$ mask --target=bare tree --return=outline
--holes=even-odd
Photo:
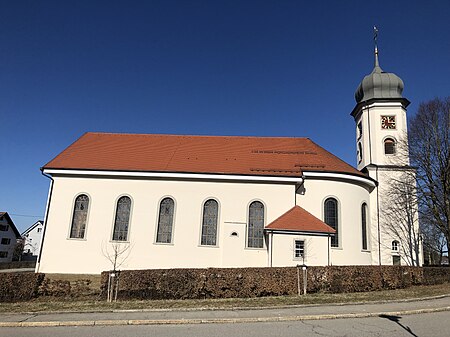
[[[422,216],[426,223],[436,227],[442,234],[447,244],[450,243],[450,97],[443,99],[437,99],[424,103],[420,104],[417,114],[410,120],[409,133],[409,147],[411,163],[417,170],[417,185],[419,208]]]
[[[424,264],[429,265],[441,265],[443,255],[447,246],[444,235],[443,234],[438,227],[433,224],[428,222],[422,216],[421,223],[421,230],[423,245],[424,260]]]
[[[102,253],[110,262],[112,266],[112,270],[109,271],[108,283],[107,294],[107,301],[110,302],[114,299],[116,302],[118,293],[119,283],[119,269],[124,263],[128,258],[131,251],[131,246],[129,242],[120,242],[119,241],[110,243],[110,245],[106,244],[102,244]]]
[[[404,167],[402,171],[396,171],[389,174],[389,184],[383,191],[382,207],[383,211],[381,215],[383,226],[383,231],[385,235],[393,240],[383,243],[391,249],[392,241],[398,241],[398,247],[401,258],[409,266],[420,266],[421,242],[421,237],[419,227],[419,220],[416,181],[414,168]]]
[[[22,259],[23,252],[24,246],[24,240],[22,239],[17,239],[14,248],[12,261],[21,261]]]

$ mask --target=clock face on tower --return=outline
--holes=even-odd
[[[381,116],[381,127],[384,129],[395,129],[396,127],[396,123],[395,116]]]

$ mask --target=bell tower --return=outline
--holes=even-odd
[[[407,178],[415,184],[415,169],[409,166],[409,158],[407,136],[407,121],[406,110],[410,102],[402,96],[404,85],[402,80],[397,75],[383,71],[380,66],[377,39],[378,30],[374,27],[374,67],[371,73],[365,76],[359,85],[355,93],[356,105],[350,115],[354,118],[356,129],[357,169],[377,181],[377,187],[371,192],[369,205],[370,221],[370,249],[372,257],[372,264],[410,264],[405,257],[406,240],[399,236],[398,229],[405,224],[402,219],[388,218],[387,214],[395,214],[405,218],[408,211],[404,201],[394,200],[393,185],[403,182]],[[415,209],[409,215],[412,220],[408,225],[418,231],[418,222],[417,203],[413,193],[411,195],[413,199],[411,206]],[[395,241],[397,249],[393,249]]]

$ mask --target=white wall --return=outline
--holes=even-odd
[[[406,109],[398,102],[379,102],[363,107],[363,108],[358,120],[356,120],[356,133],[357,143],[361,142],[363,150],[363,160],[356,166],[360,170],[370,164],[383,165],[388,165],[392,164],[399,165],[409,165],[409,160],[406,147],[402,146],[402,156],[398,155],[394,158],[390,155],[385,155],[384,150],[384,140],[387,138],[392,138],[396,140],[398,144],[404,144],[407,133],[407,128]],[[396,120],[396,129],[383,129],[381,126],[381,116],[395,116]],[[361,120],[363,127],[362,137],[358,138],[358,134],[357,125]]]
[[[111,240],[113,225],[115,203],[120,196],[127,195],[132,198],[132,207],[129,231],[130,255],[119,269],[133,269],[191,267],[212,267],[268,266],[268,257],[267,248],[259,249],[245,249],[248,206],[252,201],[259,200],[265,204],[265,221],[266,225],[295,205],[295,188],[293,184],[268,184],[217,182],[172,181],[133,179],[79,178],[55,177],[46,231],[40,264],[37,268],[40,272],[53,273],[99,273],[105,270],[111,269],[111,265],[102,253],[102,249],[111,251]],[[202,204],[209,198],[215,198],[219,204],[218,247],[200,247]],[[168,195],[175,200],[175,210],[173,244],[155,244],[157,220],[160,200]],[[88,219],[85,239],[70,239],[69,235],[72,213],[76,196],[83,193],[90,197]],[[238,236],[230,236],[232,232],[237,232]]]
[[[305,264],[309,266],[322,266],[328,264],[328,236],[322,236],[298,235],[292,234],[273,234],[272,247],[273,251],[272,262],[273,267],[295,266],[299,264]],[[294,257],[294,240],[303,240],[305,243],[305,259],[299,259]]]
[[[37,256],[39,253],[41,244],[43,229],[43,225],[40,221],[39,224],[27,233],[24,238],[25,239],[23,252],[26,253],[30,252],[32,255]]]

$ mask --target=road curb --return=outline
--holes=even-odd
[[[82,326],[112,326],[135,325],[172,325],[195,324],[216,324],[274,322],[298,321],[307,320],[341,319],[350,318],[360,318],[377,317],[381,315],[390,315],[394,316],[403,315],[408,315],[439,312],[446,311],[450,311],[450,306],[445,307],[419,309],[411,310],[384,312],[335,314],[313,315],[302,315],[288,316],[266,317],[234,318],[191,319],[143,320],[122,320],[124,319],[112,320],[80,321],[59,321],[37,322],[0,322],[0,327],[59,327]]]

